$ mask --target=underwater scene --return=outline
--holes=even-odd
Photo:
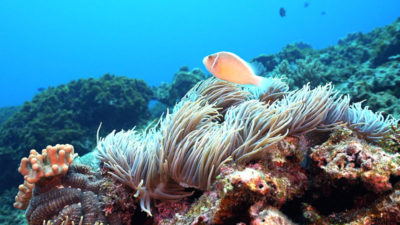
[[[17,0],[0,2],[0,148],[0,224],[27,225],[274,225],[310,224],[389,225],[400,224],[400,1],[396,0],[186,0],[54,1],[46,0],[30,1]]]

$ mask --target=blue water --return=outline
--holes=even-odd
[[[170,82],[175,72],[183,65],[203,68],[201,61],[205,55],[222,50],[234,52],[247,60],[264,53],[268,54],[277,52],[287,44],[296,41],[303,41],[310,44],[315,48],[322,48],[334,44],[348,33],[358,31],[367,32],[376,27],[392,23],[400,14],[400,0],[394,0],[201,0],[150,0],[136,1],[132,0],[58,1],[39,1],[1,0],[0,5],[0,106],[18,105],[32,98],[38,88],[58,85],[74,79],[93,77],[98,77],[108,72],[114,74],[143,79],[151,85],[158,85],[162,82]],[[282,6],[286,9],[286,18],[279,17],[279,10]],[[309,6],[304,8],[305,2],[309,2]]]

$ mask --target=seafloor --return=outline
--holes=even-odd
[[[270,86],[263,90],[238,86],[208,77],[200,70],[183,67],[175,75],[172,84],[165,83],[158,87],[149,87],[144,81],[106,74],[99,79],[82,79],[44,90],[22,106],[0,109],[0,167],[1,187],[0,224],[400,224],[400,218],[400,64],[400,18],[392,24],[366,34],[354,33],[339,41],[337,45],[316,51],[304,43],[290,44],[277,54],[259,56],[250,61],[259,74],[268,77]],[[97,140],[96,133],[100,121],[103,125],[99,131]],[[115,129],[123,131],[106,135]]]

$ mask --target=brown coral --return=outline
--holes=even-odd
[[[86,224],[107,223],[107,219],[104,214],[103,209],[103,204],[100,196],[104,193],[101,193],[102,179],[98,174],[91,172],[89,168],[85,166],[72,165],[66,175],[59,179],[54,179],[50,184],[51,187],[43,187],[39,182],[35,188],[33,197],[26,212],[26,216],[29,224],[35,225],[39,225],[43,223],[43,221],[49,221],[50,224],[62,224],[66,225],[71,224]],[[69,222],[65,223],[68,217]]]
[[[90,168],[86,166],[70,165],[76,156],[72,145],[57,145],[55,146],[47,146],[40,155],[36,150],[31,150],[29,157],[21,159],[21,164],[18,171],[23,175],[25,180],[24,184],[19,187],[19,192],[16,198],[15,207],[21,209],[26,209],[26,217],[29,224],[36,225],[43,224],[45,220],[49,224],[91,224],[107,222],[103,210],[103,204],[100,200],[99,196],[103,179],[98,174],[91,172]]]

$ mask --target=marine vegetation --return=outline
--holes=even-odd
[[[398,134],[392,128],[398,126],[398,120],[375,113],[358,103],[350,104],[350,97],[340,94],[329,84],[312,89],[308,84],[292,92],[280,78],[264,78],[270,83],[261,87],[243,87],[213,78],[200,82],[187,93],[175,107],[156,123],[142,131],[130,130],[114,131],[102,139],[98,136],[96,154],[100,161],[100,172],[93,169],[75,169],[75,163],[69,164],[74,157],[73,147],[69,145],[49,146],[40,154],[33,150],[28,158],[22,159],[20,171],[25,177],[25,183],[21,186],[15,206],[22,209],[28,207],[26,214],[29,224],[40,224],[44,221],[53,224],[88,221],[92,224],[131,224],[135,223],[174,224],[280,224],[329,222],[340,220],[346,222],[371,218],[375,221],[400,221],[394,212],[399,203],[390,196],[395,194],[400,171],[400,153],[387,152],[379,146],[380,141]],[[361,187],[362,191],[339,206],[326,209],[320,202],[333,202],[339,189],[348,196]],[[76,172],[88,177],[72,182]],[[346,214],[345,205],[355,210],[351,215]],[[382,209],[382,201],[392,201],[387,207]],[[38,204],[42,199],[50,199],[49,204]],[[361,194],[366,202],[356,203]],[[377,211],[386,216],[373,217]],[[311,198],[310,193],[317,193]]]
[[[148,104],[152,96],[151,90],[144,81],[109,75],[105,75],[98,79],[82,79],[45,90],[34,97],[32,101],[26,103],[0,126],[0,151],[1,161],[8,162],[0,165],[1,176],[10,182],[3,182],[0,186],[3,189],[17,184],[18,174],[14,172],[19,159],[31,149],[37,149],[42,148],[43,143],[55,144],[67,142],[73,144],[77,152],[83,154],[93,149],[96,143],[95,132],[101,121],[103,125],[103,131],[108,133],[114,129],[125,129],[144,123],[150,116]]]

